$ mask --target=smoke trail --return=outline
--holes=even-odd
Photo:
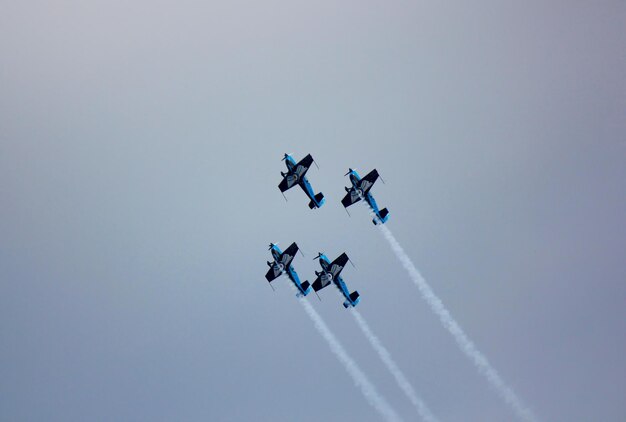
[[[389,352],[382,344],[378,338],[374,335],[369,326],[357,310],[352,308],[351,312],[363,332],[389,371],[394,377],[398,385],[416,408],[422,419],[427,422],[436,422],[437,420],[427,407],[425,403],[419,398],[413,387],[392,358]]]
[[[299,301],[319,332],[327,341],[332,351],[344,366],[369,403],[377,410],[386,421],[401,421],[401,419],[389,404],[378,392],[374,386],[349,355],[328,327],[321,317],[309,303],[304,298]]]
[[[488,381],[505,401],[514,411],[519,419],[526,421],[537,421],[530,409],[525,406],[516,394],[504,381],[488,361],[485,355],[480,352],[451,315],[423,277],[388,228],[382,224],[378,226],[397,257],[409,274],[411,279],[418,288],[422,296],[427,302],[434,313],[438,315],[445,328],[450,332],[465,355],[473,362],[477,369]]]

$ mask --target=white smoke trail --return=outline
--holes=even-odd
[[[452,316],[417,269],[389,229],[383,224],[377,225],[399,260],[409,274],[411,279],[418,288],[421,294],[433,311],[440,319],[445,328],[450,332],[463,352],[474,364],[479,372],[483,375],[505,401],[514,411],[520,420],[527,421],[537,421],[530,409],[525,406],[516,394],[504,381],[488,361],[485,355],[480,352]]]
[[[387,401],[378,392],[374,386],[358,366],[355,361],[351,358],[321,317],[309,303],[306,299],[302,298],[299,301],[319,332],[325,339],[328,343],[332,351],[343,365],[363,394],[370,405],[376,409],[386,421],[401,421],[401,419]]]
[[[411,402],[416,408],[418,413],[425,422],[437,422],[437,420],[427,407],[425,403],[419,398],[414,388],[392,358],[387,349],[383,346],[378,337],[374,335],[369,326],[364,319],[356,309],[352,308],[351,312],[364,334],[383,362],[389,371],[394,377],[398,385]]]

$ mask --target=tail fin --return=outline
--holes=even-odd
[[[311,286],[310,288],[310,284],[308,281],[304,281],[301,285],[303,291],[305,296],[310,292]]]
[[[360,296],[358,292],[359,291],[355,291],[351,293],[350,296],[351,301],[356,305],[360,300]]]
[[[388,219],[389,211],[386,209],[388,208],[384,208],[378,212],[378,217],[373,219],[373,222],[376,226],[379,222],[382,224],[384,224]]]
[[[314,196],[314,200],[311,200],[308,205],[309,205],[310,209],[318,208],[322,206],[325,202],[324,195],[320,192]]]
[[[355,307],[360,301],[360,296],[358,292],[354,290],[349,296],[350,301],[346,300],[343,304],[344,307],[347,308],[351,306]]]

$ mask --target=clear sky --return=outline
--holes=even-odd
[[[0,419],[17,421],[152,420],[287,421],[380,420],[314,328],[283,279],[273,293],[265,280],[268,242],[298,243],[307,255],[293,261],[301,277],[313,282],[318,250],[332,257],[346,251],[358,268],[346,267],[343,279],[362,294],[359,310],[436,416],[443,421],[509,421],[514,415],[476,372],[429,309],[362,207],[347,216],[340,204],[348,166],[364,173],[375,167],[387,183],[372,188],[378,203],[391,211],[388,226],[471,339],[542,421],[626,421],[626,188],[626,4],[622,1],[437,2],[433,1],[229,1],[8,1],[0,14]],[[417,415],[331,289],[308,299],[383,395],[407,421]],[[322,209],[310,211],[302,191],[290,190],[285,203],[277,187],[285,151],[299,158],[311,152],[321,168],[309,171],[309,181],[328,198]]]

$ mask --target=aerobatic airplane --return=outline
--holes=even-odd
[[[346,253],[342,253],[339,257],[332,262],[321,252],[313,259],[318,259],[322,268],[322,272],[315,271],[317,278],[312,285],[314,291],[316,292],[320,290],[334,282],[336,286],[344,296],[346,299],[343,305],[346,309],[350,306],[354,307],[359,303],[360,299],[359,293],[356,291],[349,293],[348,289],[340,274],[343,269],[349,260],[349,259]]]
[[[271,287],[271,282],[286,272],[287,275],[297,288],[301,295],[306,296],[311,290],[309,282],[305,281],[301,283],[297,273],[291,264],[292,261],[299,249],[296,243],[294,241],[283,253],[276,244],[270,243],[269,247],[275,262],[266,262],[270,268],[265,276]]]
[[[310,209],[319,208],[325,203],[324,195],[321,193],[315,194],[309,182],[305,176],[306,173],[314,161],[310,154],[303,158],[300,162],[296,163],[292,156],[288,154],[284,154],[283,160],[285,161],[288,171],[287,173],[281,172],[283,179],[278,186],[282,193],[291,188],[297,184],[301,187],[310,200],[309,205]]]
[[[389,211],[385,208],[379,210],[376,202],[370,191],[376,180],[378,179],[379,175],[376,169],[373,170],[361,179],[356,170],[350,169],[344,176],[350,176],[352,187],[345,187],[347,194],[341,201],[345,208],[363,199],[364,199],[375,214],[375,218],[372,220],[374,224],[382,223],[383,224],[389,219]]]

